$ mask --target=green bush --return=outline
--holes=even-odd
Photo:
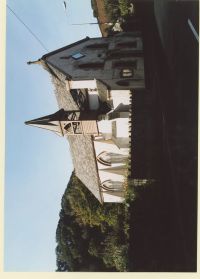
[[[127,15],[129,11],[128,10],[129,4],[129,0],[118,0],[119,2],[119,7],[121,16],[126,16]]]

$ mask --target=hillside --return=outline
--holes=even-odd
[[[127,219],[128,217],[125,204],[104,204],[103,207],[72,172],[72,174],[66,190],[62,198],[60,216],[56,232],[56,239],[57,245],[56,249],[57,261],[57,271],[127,271],[128,235]]]

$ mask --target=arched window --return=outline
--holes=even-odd
[[[107,166],[111,166],[111,158],[107,152],[105,151],[101,152],[97,157],[97,161],[103,165]]]
[[[120,154],[112,152],[108,152],[104,151],[100,153],[97,157],[97,161],[103,165],[107,166],[111,166],[114,163],[125,163],[127,159],[127,155]]]
[[[124,190],[123,182],[120,181],[106,180],[101,183],[101,187],[104,193],[105,192],[111,191],[116,192],[120,192]]]

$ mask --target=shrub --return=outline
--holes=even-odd
[[[128,9],[129,5],[129,0],[119,0],[119,7],[121,16],[125,16],[129,13]]]

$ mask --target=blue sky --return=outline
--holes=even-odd
[[[68,142],[55,134],[44,130],[24,125],[24,121],[56,112],[58,108],[49,75],[41,66],[35,65],[28,66],[25,62],[39,58],[46,52],[36,40],[7,8],[6,85],[6,136],[5,187],[5,210],[4,271],[55,271],[56,267],[55,246],[55,234],[61,206],[61,199],[73,169],[69,149]],[[57,49],[87,36],[94,37],[101,36],[97,25],[70,25],[74,23],[97,22],[92,13],[90,0],[68,0],[66,13],[63,7],[63,0],[10,0],[6,2],[40,39],[49,51]]]

